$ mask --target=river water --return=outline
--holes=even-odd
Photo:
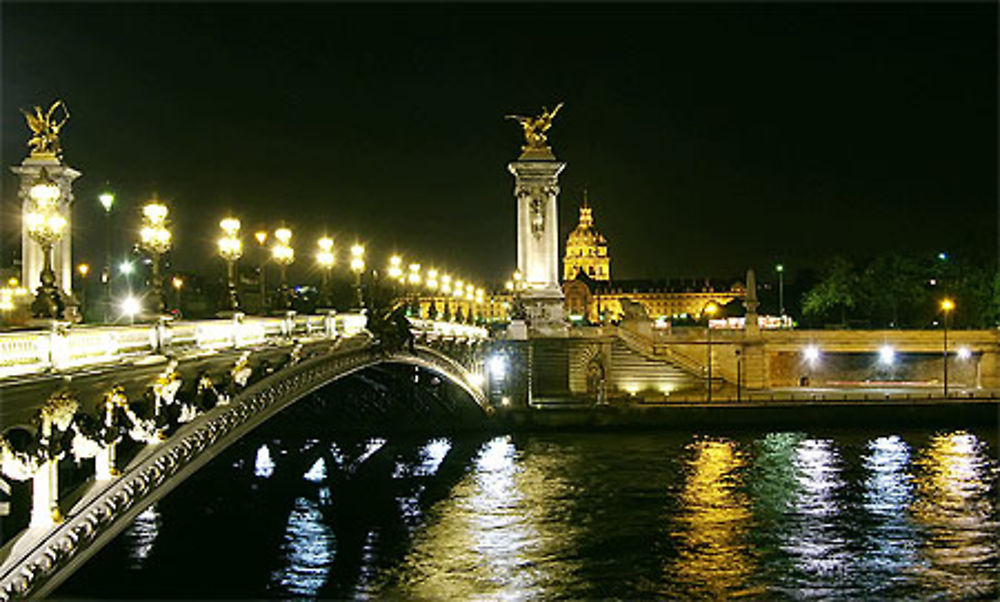
[[[146,512],[57,592],[57,597],[176,598],[388,598],[448,600],[480,599],[627,598],[714,599],[739,596],[754,599],[996,599],[1000,596],[996,433],[989,431],[857,431],[702,433],[659,432],[567,433],[353,440],[263,435],[234,447]]]

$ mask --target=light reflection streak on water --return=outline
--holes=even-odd
[[[912,500],[912,488],[908,472],[910,457],[909,446],[897,435],[876,438],[868,442],[863,459],[863,465],[866,475],[863,484],[863,507],[869,516],[870,524],[865,525],[862,533],[864,553],[855,555],[855,573],[864,579],[864,586],[869,593],[892,587],[892,582],[905,580],[904,569],[914,563],[914,530],[907,517],[906,511]]]
[[[574,568],[572,538],[576,527],[546,517],[548,512],[560,512],[572,495],[568,486],[558,473],[562,460],[547,454],[522,454],[517,451],[509,435],[495,438],[483,444],[470,470],[454,488],[449,498],[434,506],[429,514],[426,527],[416,532],[411,550],[396,571],[398,579],[395,589],[383,593],[390,597],[409,599],[481,599],[492,600],[545,598],[549,594],[564,592]]]
[[[684,590],[683,597],[705,597],[717,599],[738,593],[746,593],[747,578],[754,572],[754,564],[746,538],[750,525],[751,512],[747,498],[741,489],[742,483],[741,471],[747,463],[733,441],[725,440],[701,439],[687,447],[692,456],[687,462],[688,476],[680,497],[678,522],[679,530],[673,534],[679,541],[679,555],[667,575],[668,582],[678,581]],[[662,593],[673,596],[677,593],[671,590]]]
[[[136,517],[126,529],[123,535],[125,540],[129,558],[129,569],[141,569],[151,552],[158,536],[161,522],[160,515],[155,505],[151,505]]]
[[[431,477],[435,475],[452,447],[452,443],[447,438],[438,438],[430,441],[420,448],[416,465],[410,466],[403,462],[397,460],[393,477],[399,479],[406,477]],[[400,516],[411,533],[420,523],[423,516],[420,505],[420,498],[426,488],[423,483],[417,483],[409,495],[396,496]]]
[[[916,496],[910,512],[925,534],[921,554],[925,562],[915,568],[923,585],[943,590],[954,598],[997,597],[998,525],[991,486],[996,486],[997,462],[987,454],[986,446],[973,435],[960,431],[933,436],[928,446],[922,449],[914,463]]]
[[[789,517],[794,525],[787,533],[781,547],[792,561],[798,582],[793,587],[806,594],[824,596],[831,594],[836,586],[847,581],[851,558],[844,536],[836,526],[843,509],[837,495],[844,483],[840,476],[839,455],[831,440],[805,439],[796,446],[793,462],[797,472],[798,489],[792,505],[794,515]]]
[[[303,497],[299,497],[295,500],[293,509],[289,515],[281,548],[281,552],[284,562],[284,567],[272,573],[272,588],[282,593],[303,596],[315,596],[320,588],[325,584],[336,553],[336,539],[332,531],[325,523],[323,515],[316,503]]]
[[[327,475],[326,462],[321,456],[313,464],[307,472],[303,476],[304,479],[314,483],[319,483],[325,480]]]
[[[254,465],[254,473],[256,477],[263,478],[269,478],[273,473],[276,465],[272,458],[267,444],[262,444],[256,453]]]

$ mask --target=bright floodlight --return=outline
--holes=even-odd
[[[121,273],[127,275],[132,273],[134,268],[132,263],[128,261],[123,261],[119,267]]]
[[[971,350],[967,347],[962,347],[958,349],[957,354],[958,359],[963,360],[967,360],[971,358],[972,354]]]
[[[889,345],[883,345],[879,350],[879,362],[885,365],[892,365],[895,361],[895,351],[893,347]]]
[[[141,310],[141,303],[139,299],[133,296],[128,296],[122,300],[120,305],[122,314],[123,316],[131,318],[138,314]]]
[[[955,308],[955,305],[952,299],[946,298],[941,301],[940,306],[945,313],[949,312]]]
[[[810,363],[814,363],[818,360],[820,356],[820,352],[819,348],[815,345],[809,345],[804,348],[803,353],[804,358]]]

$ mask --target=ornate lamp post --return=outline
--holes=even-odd
[[[365,249],[363,245],[356,243],[351,247],[351,252],[350,269],[355,275],[355,285],[357,297],[358,309],[365,309],[362,287],[362,274],[365,269],[365,263],[364,259]]]
[[[266,263],[268,259],[268,253],[265,245],[269,234],[263,230],[259,230],[253,235],[258,243],[258,252],[259,256],[258,275],[260,302],[260,309],[261,313],[266,313],[267,307],[266,275],[265,273]]]
[[[320,307],[327,308],[332,308],[333,304],[330,291],[331,274],[335,261],[335,256],[333,251],[334,241],[328,237],[323,237],[318,240],[319,251],[316,256],[317,262],[322,270],[323,277],[321,290]]]
[[[62,236],[67,224],[66,218],[60,214],[58,206],[61,195],[60,188],[49,176],[44,167],[37,182],[29,190],[29,211],[24,216],[30,238],[42,247],[44,262],[40,277],[41,282],[31,307],[33,316],[37,318],[59,319],[63,317],[65,304],[62,294],[55,285],[55,276],[52,266],[52,248]]]
[[[453,316],[455,321],[460,323],[464,321],[464,315],[461,308],[461,301],[464,294],[464,283],[461,279],[455,281],[452,291],[452,296],[454,300],[456,308]]]
[[[294,262],[294,250],[290,245],[292,235],[292,231],[287,228],[278,228],[274,234],[276,241],[272,247],[272,258],[280,267],[280,277],[281,281],[279,290],[278,301],[278,309],[287,310],[291,309],[291,291],[287,283],[287,267]]]
[[[390,256],[389,265],[386,273],[392,281],[391,288],[392,286],[393,301],[397,300],[399,293],[399,284],[405,281],[405,279],[402,268],[402,258],[398,255]]]
[[[436,303],[436,297],[439,286],[439,272],[435,269],[429,269],[427,273],[427,277],[425,282],[426,288],[430,291],[431,295],[430,303],[428,307],[428,318],[432,320],[436,319],[438,315],[438,311]]]
[[[115,196],[109,192],[104,192],[98,196],[99,201],[105,212],[105,257],[104,266],[102,274],[102,282],[105,288],[105,322],[109,322],[111,318],[111,300],[112,296],[111,281],[112,276],[111,259],[112,252],[111,243],[111,236],[112,232],[111,223],[111,211],[115,201]]]
[[[946,298],[941,301],[940,306],[943,316],[942,322],[943,326],[943,394],[946,399],[948,396],[948,341],[947,337],[949,316],[956,306],[950,298]]]
[[[467,312],[465,316],[465,323],[472,324],[474,320],[473,302],[475,298],[475,286],[468,282],[465,287],[465,299],[467,303]]]
[[[408,267],[407,283],[409,285],[410,299],[408,315],[415,315],[418,319],[420,316],[419,291],[419,286],[422,280],[420,272],[422,266],[418,263],[411,263]]]
[[[450,321],[452,317],[452,312],[450,311],[449,298],[452,292],[452,277],[445,273],[441,278],[441,286],[440,290],[443,301],[444,308],[441,316],[444,321]]]
[[[160,257],[168,251],[171,245],[171,233],[167,228],[167,222],[168,208],[155,198],[143,207],[143,226],[140,231],[140,247],[149,254],[152,262],[151,284],[152,290],[153,310],[158,314],[163,314],[166,306],[160,269]]]
[[[239,301],[236,283],[236,263],[242,255],[242,242],[239,236],[241,224],[239,219],[229,217],[221,220],[219,225],[225,234],[217,241],[220,254],[227,264],[227,301],[228,309],[234,312],[239,311]]]
[[[481,324],[485,322],[485,316],[483,315],[485,302],[485,290],[481,288],[476,288],[475,293],[475,299],[477,307],[477,323]]]
[[[175,306],[178,316],[182,315],[182,291],[184,284],[183,277],[175,275],[170,282],[175,291]]]
[[[707,397],[707,402],[711,402],[712,398],[712,355],[711,328],[710,321],[720,307],[714,302],[709,302],[705,307],[703,312],[706,316],[706,331],[707,353],[707,372],[708,376]]]
[[[87,280],[90,270],[89,264],[85,263],[81,263],[77,265],[77,271],[80,277],[79,295],[80,309],[80,314],[82,318],[85,313],[85,309],[87,302]]]

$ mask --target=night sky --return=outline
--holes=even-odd
[[[154,190],[171,204],[175,226],[177,268],[213,271],[218,220],[232,210],[250,231],[284,221],[295,230],[301,276],[324,230],[344,249],[358,237],[376,253],[369,262],[380,268],[393,249],[462,274],[502,281],[515,267],[515,205],[507,162],[516,159],[523,137],[505,113],[527,114],[565,100],[548,138],[558,158],[569,163],[561,178],[561,240],[575,224],[583,188],[588,188],[598,226],[609,240],[614,278],[736,276],[752,265],[760,272],[781,261],[793,272],[835,254],[863,256],[891,249],[928,255],[943,250],[990,260],[997,255],[997,16],[995,4],[565,5],[204,5],[104,4],[32,5],[3,3],[2,10],[2,163],[14,166],[26,155],[27,130],[17,109],[64,98],[73,114],[63,137],[66,162],[85,173],[76,184],[77,258],[100,264],[104,240],[97,194],[108,185],[118,194],[122,239],[138,228],[138,207]],[[17,216],[14,177],[5,174],[2,199],[5,259],[9,258]]]

